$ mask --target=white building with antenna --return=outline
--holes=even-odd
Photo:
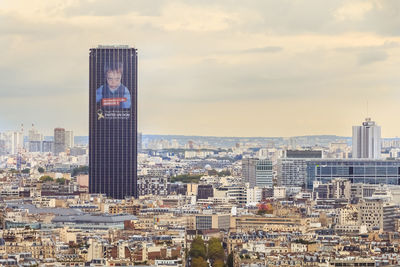
[[[352,158],[378,159],[382,158],[381,157],[381,127],[376,124],[371,118],[367,118],[362,124],[362,126],[353,126],[352,131]]]

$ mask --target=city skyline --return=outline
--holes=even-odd
[[[397,122],[400,78],[398,74],[400,63],[400,0],[295,0],[216,1],[170,0],[3,0],[0,6],[0,114],[0,199],[0,266],[132,266],[155,267],[380,266],[400,266],[400,126]]]
[[[178,1],[157,1],[157,5],[143,1],[129,2],[120,0],[111,8],[103,1],[24,1],[16,3],[5,1],[0,8],[0,19],[6,21],[1,28],[0,46],[1,50],[0,77],[3,82],[0,110],[4,115],[0,120],[0,131],[19,129],[21,123],[27,126],[34,122],[40,131],[47,135],[57,126],[73,129],[76,135],[88,135],[88,107],[88,65],[85,59],[90,47],[100,44],[124,44],[136,46],[140,50],[139,83],[139,131],[148,134],[169,134],[215,136],[294,136],[328,134],[351,136],[351,127],[369,116],[382,127],[382,137],[397,137],[400,127],[396,124],[397,102],[400,98],[398,71],[400,50],[399,25],[395,12],[400,9],[400,3],[393,1],[331,1],[327,4],[316,1],[281,2],[263,1],[234,5],[229,1],[195,3]]]

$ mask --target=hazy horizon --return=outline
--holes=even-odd
[[[331,137],[346,138],[352,138],[352,136],[346,136],[331,134],[327,134],[317,135],[319,134],[311,135],[307,135],[285,136],[233,136],[229,136],[207,135],[185,134],[179,134],[157,133],[148,133],[138,132],[140,133],[144,136],[172,136],[193,137],[201,137],[230,138],[288,138],[315,137],[319,136],[324,137],[333,136]],[[400,137],[396,136],[394,137],[382,137],[382,139],[399,139]],[[47,138],[51,137],[52,139],[53,135],[52,133],[44,134],[42,135]],[[84,135],[75,135],[74,133],[74,137],[86,137],[90,136],[88,134]],[[28,132],[24,130],[24,137],[27,138],[28,136]],[[5,131],[0,130],[0,134],[1,132],[12,131],[10,130],[3,130]],[[71,129],[66,129],[69,130]]]

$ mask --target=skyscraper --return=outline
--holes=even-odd
[[[89,192],[94,193],[103,193],[111,197],[119,199],[132,196],[137,197],[137,49],[126,46],[100,46],[90,49],[89,60],[89,81],[90,85],[89,102]]]
[[[362,123],[362,126],[353,126],[352,135],[352,158],[360,158],[379,159],[381,155],[381,127],[376,124],[371,118],[366,118],[365,122]]]
[[[37,131],[34,127],[34,124],[32,124],[32,128],[28,131],[28,140],[29,138],[28,148],[29,152],[41,152],[41,148],[43,139],[43,135]]]
[[[243,158],[242,161],[242,176],[243,182],[248,183],[249,183],[250,188],[253,188],[255,185],[256,187],[256,165],[258,161],[258,159],[256,158]]]
[[[66,147],[65,146],[65,129],[63,128],[55,128],[54,131],[54,154],[57,155],[62,152],[65,152]]]
[[[8,131],[3,134],[4,145],[5,151],[8,154],[16,155],[23,147],[23,132],[21,131]]]
[[[73,131],[71,130],[67,131],[65,131],[65,144],[66,148],[70,148],[74,147],[74,138]]]

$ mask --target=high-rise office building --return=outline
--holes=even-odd
[[[307,166],[306,159],[318,158],[322,158],[322,151],[318,150],[317,151],[309,150],[285,150],[283,158],[278,159],[277,164],[277,182],[279,186],[292,187],[305,187],[307,174]]]
[[[42,142],[42,149],[41,147],[42,152],[46,152],[44,153],[50,152],[54,152],[54,141],[51,141],[45,140],[43,141]]]
[[[250,188],[253,188],[256,184],[256,165],[258,161],[258,159],[256,158],[243,158],[242,161],[242,176],[243,182],[248,183],[249,183]]]
[[[28,148],[29,152],[41,152],[42,143],[43,139],[43,135],[37,131],[34,127],[34,124],[32,124],[32,128],[28,131],[28,140],[29,138]]]
[[[126,46],[100,46],[90,49],[89,60],[89,81],[90,85],[89,102],[89,192],[94,193],[102,193],[108,196],[119,199],[132,196],[137,197],[137,49]]]
[[[273,185],[273,178],[272,161],[268,159],[262,159],[258,161],[256,165],[256,181],[255,185],[260,188],[265,187],[272,187]]]
[[[376,124],[371,118],[366,118],[365,122],[362,123],[362,126],[353,126],[352,133],[352,158],[360,158],[379,159],[381,156],[381,127]]]
[[[74,147],[74,138],[73,131],[71,130],[67,131],[65,131],[65,144],[66,148],[70,148]]]
[[[63,128],[55,128],[54,131],[54,154],[57,155],[60,153],[65,152],[66,147],[65,146],[65,129]]]
[[[248,158],[243,158],[242,161],[242,178],[244,182],[249,184],[249,188],[253,188],[256,186],[261,188],[266,186],[271,187],[273,184],[273,180],[272,161],[268,159]]]
[[[6,153],[9,154],[15,155],[16,154],[23,148],[23,132],[21,131],[7,131],[9,132],[5,132],[3,135],[4,144]]]

